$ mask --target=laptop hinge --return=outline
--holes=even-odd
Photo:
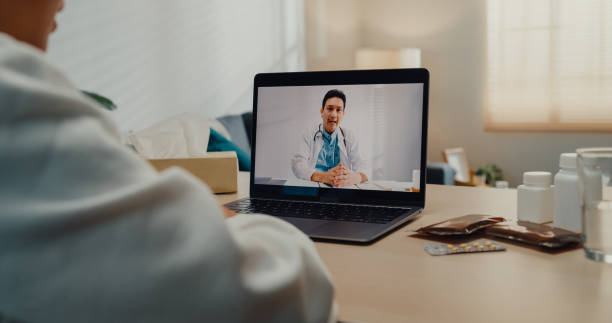
[[[251,197],[250,199],[263,200],[274,201],[293,202],[308,203],[321,204],[336,205],[359,206],[378,207],[389,208],[393,208],[404,209],[409,210],[418,207],[412,206],[406,206],[386,205],[372,204],[358,203],[360,204],[354,203],[350,203],[334,201],[310,201],[296,200],[280,199],[255,197]]]

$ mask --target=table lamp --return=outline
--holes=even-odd
[[[421,50],[417,48],[385,49],[362,48],[357,50],[355,55],[356,61],[356,69],[381,69],[404,68],[417,68],[421,66]]]

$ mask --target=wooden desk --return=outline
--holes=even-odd
[[[317,242],[316,246],[334,279],[339,307],[339,318],[351,322],[570,322],[612,322],[612,266],[587,260],[581,248],[554,255],[501,241],[508,250],[504,252],[433,257],[424,252],[424,240],[408,237],[419,227],[469,213],[482,213],[511,218],[516,215],[516,191],[479,187],[463,187],[428,185],[425,211],[421,217],[372,245],[359,246]],[[248,195],[248,173],[240,173],[238,194],[218,195],[222,204]]]

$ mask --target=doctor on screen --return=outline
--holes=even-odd
[[[299,179],[325,183],[337,187],[344,187],[365,182],[369,179],[365,174],[365,163],[359,152],[359,145],[354,133],[340,124],[346,112],[346,96],[342,91],[335,89],[327,92],[322,100],[321,114],[322,122],[312,127],[305,132],[300,140],[299,149],[292,160],[292,169],[295,176]]]

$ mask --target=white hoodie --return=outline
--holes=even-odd
[[[64,322],[324,322],[333,320],[333,290],[330,277],[310,240],[288,223],[263,215],[241,215],[225,220],[216,200],[205,185],[180,169],[171,169],[159,174],[134,153],[120,144],[117,132],[105,111],[80,93],[38,50],[0,33],[0,312],[2,316],[33,323]]]

